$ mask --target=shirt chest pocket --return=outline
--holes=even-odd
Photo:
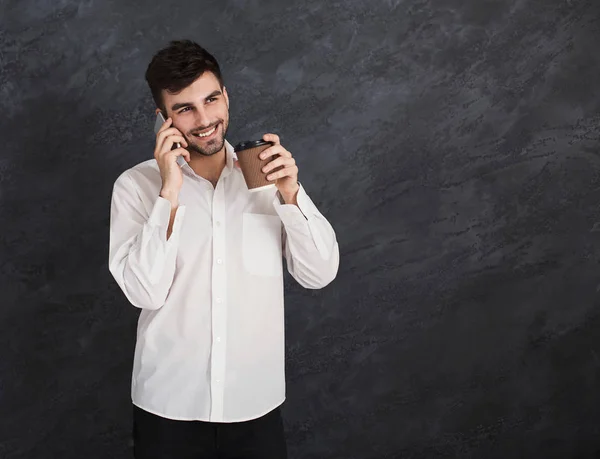
[[[250,213],[243,213],[243,230],[242,241],[243,263],[245,270],[254,275],[272,277],[283,276],[282,267],[283,263],[282,256],[282,244],[281,239],[282,223],[279,217],[271,215]]]

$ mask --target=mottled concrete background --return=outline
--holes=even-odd
[[[231,142],[275,131],[297,159],[304,187],[337,230],[342,256],[338,280],[320,292],[305,291],[287,278],[288,399],[284,411],[291,458],[588,458],[600,449],[600,268],[600,162],[597,149],[600,135],[600,3],[596,0],[415,0],[302,2],[258,1],[76,1],[6,0],[0,4],[0,216],[0,458],[130,458],[130,376],[137,310],[128,303],[107,271],[109,207],[113,182],[122,170],[153,156],[153,106],[142,75],[153,52],[173,38],[193,38],[220,59],[231,98]]]

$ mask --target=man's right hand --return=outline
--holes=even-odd
[[[154,155],[159,167],[162,181],[162,186],[160,192],[160,196],[171,201],[172,207],[177,207],[179,192],[183,183],[183,174],[177,160],[178,156],[183,156],[188,163],[190,160],[190,154],[185,148],[188,144],[181,132],[172,126],[172,119],[168,118],[158,132],[156,138],[156,145]],[[177,143],[181,144],[181,148],[172,149],[173,145]]]

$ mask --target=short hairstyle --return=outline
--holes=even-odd
[[[190,85],[204,73],[208,71],[213,73],[223,89],[223,80],[218,62],[207,50],[191,40],[178,40],[170,42],[168,46],[157,52],[153,57],[145,73],[145,77],[157,107],[166,112],[162,95],[162,89],[174,93],[178,92]]]

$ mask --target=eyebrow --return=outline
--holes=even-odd
[[[175,104],[171,107],[172,111],[176,111],[182,108],[193,106],[193,102],[181,102],[183,103],[179,103]],[[216,90],[211,93],[205,97],[205,100],[207,100],[214,97],[222,94],[221,90]]]

